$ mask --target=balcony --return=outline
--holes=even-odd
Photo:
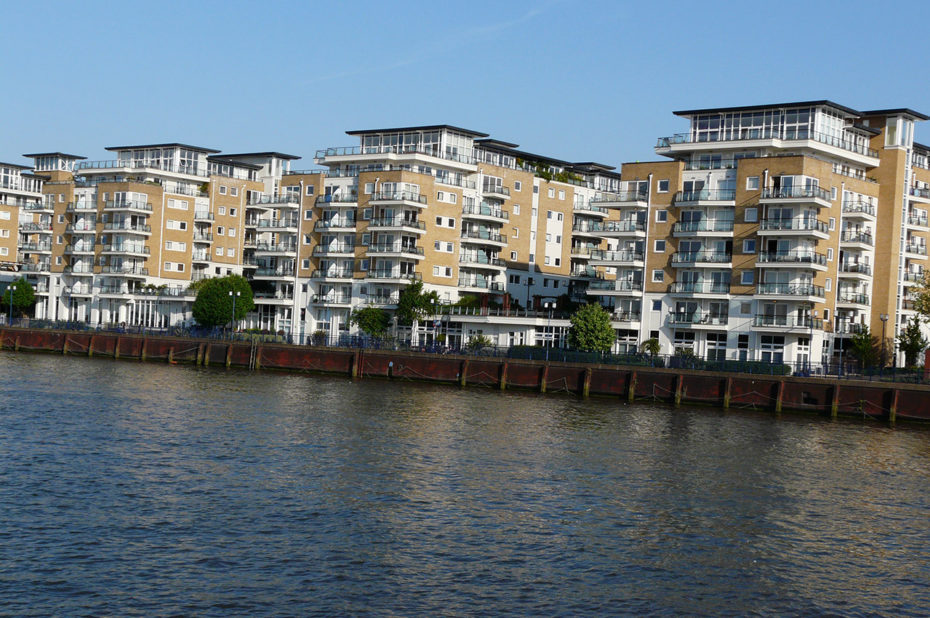
[[[827,259],[826,255],[806,250],[805,251],[795,252],[790,251],[784,252],[764,252],[759,254],[756,263],[757,268],[783,267],[822,270],[826,270]]]
[[[248,201],[247,205],[251,207],[270,206],[299,206],[300,202],[300,198],[299,194],[289,192],[282,195],[272,196],[274,195],[263,195],[254,197]]]
[[[425,233],[426,227],[424,221],[410,220],[400,216],[396,217],[384,217],[371,219],[368,224],[369,229],[376,231],[406,231],[420,234]]]
[[[486,291],[501,292],[505,291],[505,283],[494,281],[489,278],[480,276],[472,277],[464,276],[460,276],[458,280],[458,287],[462,288]]]
[[[476,161],[475,157],[470,153],[460,153],[449,148],[444,152],[438,147],[408,144],[402,145],[333,147],[316,151],[315,158],[318,163],[350,162],[375,159],[391,161],[414,160],[423,160],[427,163],[433,163],[430,159],[439,159],[466,169],[473,172]],[[420,159],[427,156],[428,159]]]
[[[728,264],[732,262],[732,254],[720,251],[698,251],[694,252],[674,252],[671,257],[671,262],[673,266],[685,265],[690,266],[706,265],[717,266],[724,264]]]
[[[96,234],[96,224],[86,223],[80,223],[78,224],[70,224],[66,225],[65,232],[69,234]],[[107,229],[105,225],[104,229]]]
[[[341,256],[354,255],[356,247],[354,244],[340,243],[330,243],[328,244],[314,246],[312,254],[315,256]],[[256,246],[256,250],[261,251],[263,245],[260,244]],[[296,252],[296,246],[292,245],[286,245],[292,248]]]
[[[494,185],[483,185],[481,192],[482,196],[500,200],[509,199],[510,195],[510,190],[506,187]]]
[[[747,128],[735,129],[731,131],[723,130],[712,134],[703,132],[697,140],[691,133],[676,134],[672,136],[659,138],[656,147],[656,153],[691,151],[725,147],[743,149],[757,146],[746,142],[763,142],[758,146],[795,147],[795,144],[783,142],[800,142],[802,147],[818,148],[817,144],[844,151],[858,156],[853,158],[863,163],[873,166],[878,166],[878,152],[857,142],[803,128],[798,129],[785,127],[776,129],[764,128],[757,129]]]
[[[927,255],[927,248],[925,244],[912,243],[905,243],[904,250],[906,256],[915,259],[926,259]]]
[[[703,189],[695,191],[680,191],[676,193],[673,204],[677,207],[692,206],[719,206],[734,205],[735,197],[735,190],[731,189],[727,189],[709,190]]]
[[[644,208],[648,207],[648,196],[646,192],[637,190],[635,191],[623,191],[616,193],[603,193],[590,200],[589,204],[607,208],[623,208],[627,207]]]
[[[37,263],[24,263],[20,265],[19,270],[21,272],[46,273],[50,273],[50,262],[46,261],[41,261]],[[67,268],[66,266],[65,272],[67,272]]]
[[[296,254],[297,246],[295,243],[281,243],[277,244],[267,243],[256,243],[255,248],[256,253],[260,253],[282,255]]]
[[[864,250],[871,249],[874,245],[874,239],[870,233],[851,230],[841,231],[840,238],[840,244],[851,245]]]
[[[909,213],[906,221],[909,226],[920,227],[924,228],[928,227],[928,218],[926,214],[920,215],[913,213]]]
[[[288,278],[293,278],[296,272],[293,266],[287,267],[278,267],[274,268],[264,267],[260,267],[255,270],[253,274],[253,279],[265,279]]]
[[[80,296],[84,297],[93,295],[93,287],[90,285],[75,285],[73,286],[64,287],[62,291],[64,296],[68,296],[75,297]]]
[[[93,264],[78,264],[80,265],[68,266],[64,266],[63,273],[67,275],[78,276],[93,276],[94,272]]]
[[[193,237],[193,242],[198,243],[212,243],[214,239],[214,235],[212,233],[202,232],[194,232]]]
[[[698,237],[715,236],[724,236],[731,237],[734,229],[734,222],[731,220],[719,220],[703,219],[699,221],[681,222],[673,223],[673,235],[676,237],[685,237],[694,236]]]
[[[101,273],[117,276],[132,277],[145,277],[149,275],[149,269],[139,266],[126,265],[112,266],[101,266]]]
[[[143,224],[134,224],[119,222],[109,222],[109,223],[104,224],[103,230],[109,231],[133,234],[150,235],[152,230],[151,225]],[[93,226],[87,226],[89,227],[93,228]]]
[[[97,212],[97,204],[93,202],[85,201],[80,201],[76,202],[69,203],[65,211],[69,213],[80,212]]]
[[[464,229],[461,233],[461,238],[465,243],[490,244],[502,247],[507,244],[507,237],[491,230],[470,230]]]
[[[844,218],[855,219],[862,219],[874,221],[876,214],[875,208],[871,203],[860,201],[852,201],[848,202],[844,202],[842,206],[842,213]]]
[[[771,188],[763,189],[759,203],[762,204],[789,204],[810,205],[827,208],[832,207],[831,192],[817,187],[799,187]]]
[[[470,254],[465,253],[459,255],[459,264],[463,266],[477,268],[484,268],[497,270],[506,268],[506,264],[501,259],[490,257],[484,253]]]
[[[901,274],[901,278],[902,284],[906,286],[916,285],[920,285],[924,284],[924,272],[917,272],[907,271]]]
[[[760,222],[760,226],[758,234],[761,236],[796,237],[812,237],[822,239],[829,239],[829,228],[827,223],[814,219],[765,219]]]
[[[287,231],[296,232],[300,225],[300,220],[296,216],[283,219],[262,219],[247,221],[246,226],[254,227],[261,231]]]
[[[358,204],[358,195],[321,195],[316,198],[316,205],[348,206]]]
[[[708,295],[715,296],[728,295],[730,292],[730,283],[723,283],[708,281],[701,281],[697,282],[676,282],[669,285],[668,291],[670,295],[689,296],[697,296]]]
[[[320,232],[331,231],[335,232],[342,231],[354,231],[356,228],[356,219],[348,217],[333,217],[331,218],[318,220],[314,225],[314,232]]]
[[[352,301],[352,295],[350,294],[332,292],[327,294],[317,294],[312,296],[310,300],[311,304],[326,305],[351,305]]]
[[[917,201],[925,203],[930,203],[930,189],[911,186],[908,190],[908,193],[911,198],[915,198],[911,201]]]
[[[330,269],[324,270],[318,269],[311,272],[311,279],[328,280],[350,280],[354,277],[354,273],[352,269],[328,268]]]
[[[823,319],[813,319],[809,316],[766,315],[755,315],[752,324],[753,329],[762,330],[773,330],[781,332],[808,332],[812,330],[823,330]]]
[[[17,201],[13,203],[7,202],[0,202],[6,205],[14,206],[19,205],[27,212],[45,213],[52,214],[54,211],[54,205],[43,202],[27,202]]]
[[[619,221],[609,221],[597,222],[590,225],[591,230],[599,236],[615,238],[631,237],[640,238],[645,236],[645,222],[633,220],[623,220]]]
[[[667,326],[684,327],[708,327],[712,328],[717,327],[728,325],[728,316],[724,315],[695,312],[690,313],[684,312],[676,312],[667,314],[665,322]]]
[[[838,274],[841,276],[849,276],[860,279],[866,279],[872,276],[872,269],[871,264],[846,262],[841,262],[838,269]]]
[[[366,304],[370,306],[386,306],[397,305],[400,296],[396,294],[377,294],[368,296],[365,300]]]
[[[274,291],[263,291],[253,292],[253,299],[256,304],[275,305],[288,305],[292,303],[294,299],[293,293],[280,290]]]
[[[420,259],[424,258],[424,249],[413,245],[409,245],[399,242],[391,243],[373,243],[367,246],[367,253],[370,255],[375,255],[387,257],[390,256]]]
[[[210,253],[207,251],[194,251],[191,255],[192,262],[207,262],[211,261]]]
[[[24,253],[50,253],[52,249],[52,245],[51,242],[27,242],[19,244],[19,250]]]
[[[65,245],[64,250],[64,255],[94,255],[95,251],[95,244],[92,242],[87,242],[85,243],[73,243]]]
[[[620,296],[639,295],[643,290],[643,282],[624,280],[617,280],[595,279],[588,282],[587,295],[600,296],[616,295]]]
[[[150,255],[150,248],[140,243],[121,243],[119,244],[114,244],[104,245],[101,250],[101,253],[106,254],[132,255],[137,256],[146,256]]]
[[[44,222],[30,222],[28,223],[20,223],[19,227],[22,232],[27,233],[50,233],[52,230],[52,226],[51,222],[46,223]]]
[[[603,218],[609,216],[609,210],[600,206],[598,206],[590,202],[586,203],[575,203],[573,207],[573,211],[581,215]]]
[[[499,223],[503,223],[509,221],[509,213],[500,208],[489,205],[484,202],[479,205],[469,205],[463,206],[462,212],[463,218],[482,220],[487,220]]]
[[[382,191],[371,196],[369,204],[389,204],[408,205],[420,208],[427,206],[427,198],[423,195],[407,191],[402,191],[386,192]]]
[[[822,302],[825,298],[825,292],[824,287],[806,284],[765,283],[757,285],[756,296],[763,298],[770,298],[792,300],[804,300],[814,302]]]
[[[622,322],[627,323],[640,322],[641,318],[640,312],[636,311],[625,311],[622,310],[618,311],[614,311],[611,315],[611,321],[616,322]]]
[[[836,321],[834,332],[838,335],[850,335],[862,333],[865,329],[864,325],[855,323],[851,323],[847,321]]]
[[[139,201],[129,200],[120,202],[112,201],[107,201],[104,208],[106,211],[133,212],[147,214],[153,212],[152,204]]]
[[[403,283],[405,284],[414,281],[423,279],[419,273],[411,272],[401,272],[396,269],[377,269],[366,272],[366,278],[386,282]]]
[[[870,299],[869,295],[862,293],[841,291],[837,296],[837,305],[857,305],[861,309],[866,310],[870,305]]]
[[[629,250],[623,251],[610,251],[597,249],[591,251],[589,263],[593,266],[598,265],[612,266],[615,265],[629,265],[642,267],[644,264],[644,253]]]
[[[214,213],[209,211],[202,211],[194,210],[194,221],[210,221],[210,222],[214,221]]]

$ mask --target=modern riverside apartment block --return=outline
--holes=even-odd
[[[804,363],[833,361],[847,352],[849,337],[864,328],[893,337],[913,314],[912,287],[922,279],[930,230],[930,148],[913,142],[914,124],[929,117],[908,109],[858,111],[827,101],[676,111],[690,124],[687,132],[659,139],[656,151],[663,161],[626,163],[620,170],[595,162],[570,162],[527,152],[482,132],[446,125],[348,131],[356,144],[317,150],[314,169],[291,170],[295,156],[274,152],[230,154],[178,143],[112,147],[113,159],[96,161],[62,153],[33,153],[34,168],[0,163],[0,264],[30,278],[38,292],[35,318],[162,328],[190,322],[191,281],[234,273],[251,279],[257,308],[240,327],[264,329],[301,337],[324,332],[332,342],[355,333],[348,316],[359,307],[395,308],[400,292],[416,280],[450,306],[439,318],[394,331],[413,342],[459,346],[481,333],[500,345],[565,346],[569,322],[556,303],[597,301],[612,311],[618,352],[635,351],[648,339],[657,338],[663,353],[687,351],[704,358]]]

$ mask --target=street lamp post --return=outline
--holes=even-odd
[[[882,323],[881,355],[880,360],[880,377],[883,377],[883,371],[885,363],[885,343],[886,323],[889,318],[889,314],[880,314],[880,319]]]
[[[236,313],[235,309],[236,305],[236,299],[241,296],[241,291],[234,291],[230,290],[228,293],[232,300],[232,331],[235,332],[236,326]]]
[[[11,283],[8,288],[10,292],[10,300],[9,321],[9,325],[12,326],[13,304],[13,297],[14,293],[17,289],[16,283]]]

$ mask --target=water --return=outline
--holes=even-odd
[[[2,353],[0,369],[0,614],[197,614],[547,615],[672,613],[677,614],[925,614],[930,605],[930,430],[808,417],[668,407],[413,384],[276,374]]]

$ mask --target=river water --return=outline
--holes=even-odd
[[[926,614],[930,602],[930,428],[798,416],[639,404],[440,386],[68,358],[0,352],[0,614],[189,614],[562,615],[595,614]]]

